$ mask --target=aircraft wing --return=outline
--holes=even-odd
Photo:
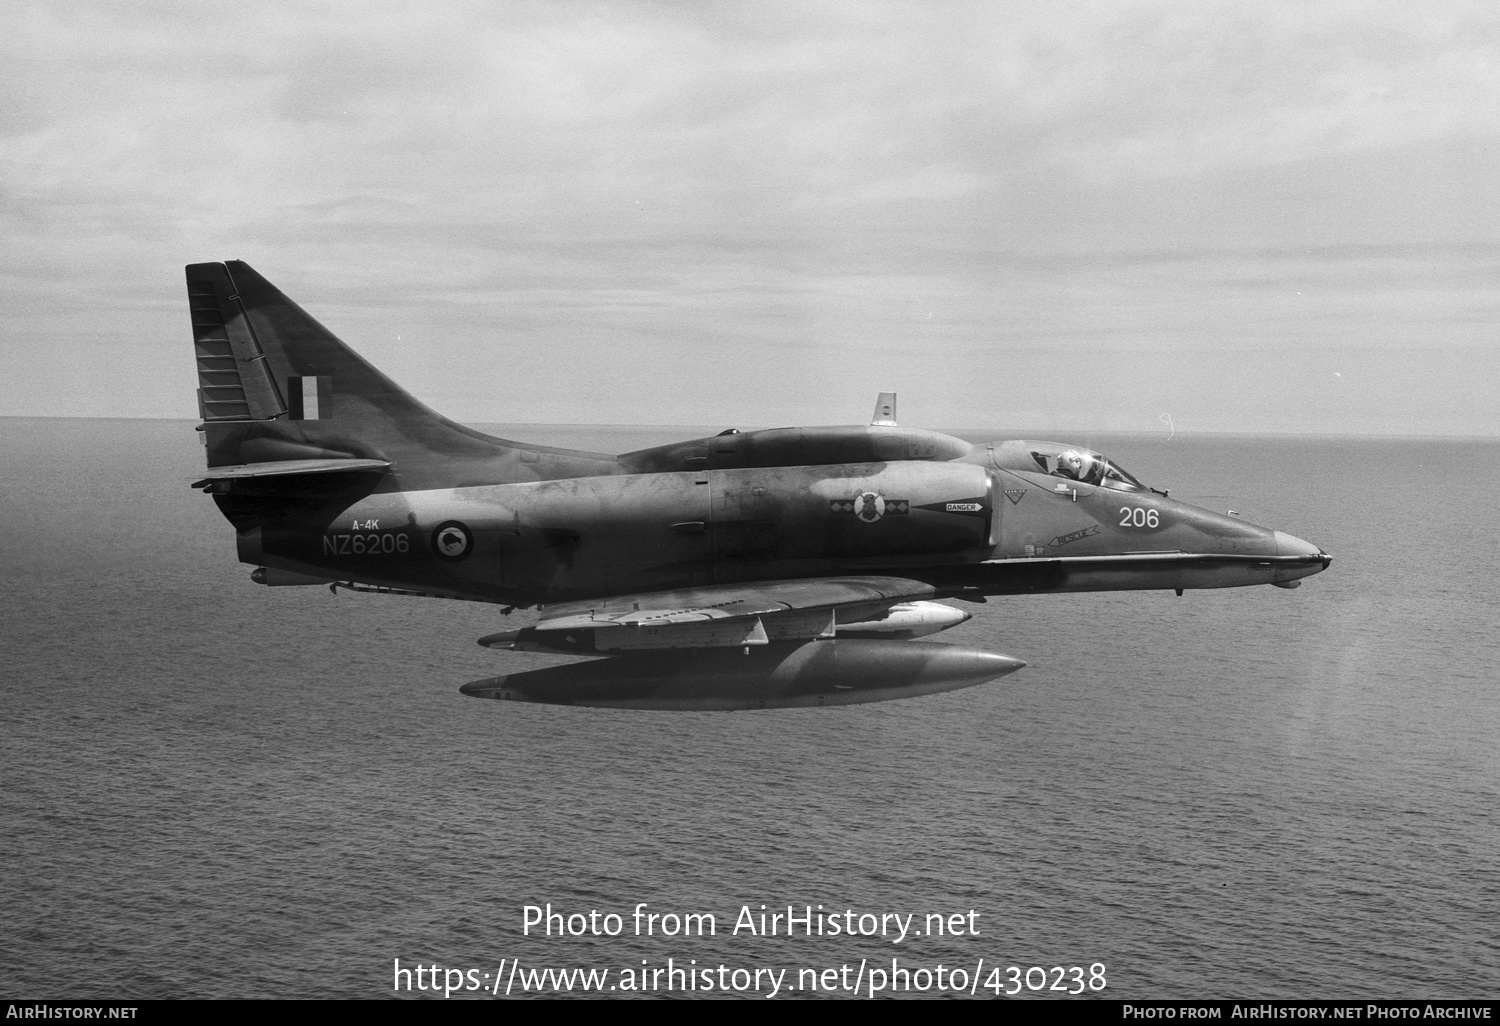
[[[615,626],[651,627],[753,618],[782,613],[840,611],[860,618],[898,603],[933,597],[933,586],[901,577],[853,576],[704,586],[670,591],[629,594],[594,600],[572,601],[545,606],[537,631],[563,631]]]

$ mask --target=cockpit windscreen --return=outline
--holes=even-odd
[[[1147,491],[1146,487],[1126,471],[1097,452],[1080,448],[1033,444],[1029,451],[1032,459],[1043,473],[1069,480],[1124,491]]]

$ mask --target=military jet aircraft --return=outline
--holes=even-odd
[[[478,639],[490,648],[577,655],[577,662],[496,676],[460,688],[468,696],[546,703],[665,709],[728,709],[849,704],[915,696],[980,684],[1026,665],[1006,655],[914,640],[962,623],[969,615],[941,600],[984,601],[987,596],[1128,589],[1199,589],[1269,584],[1290,589],[1329,566],[1331,557],[1305,540],[1168,498],[1104,455],[1079,446],[1021,439],[976,445],[942,433],[898,426],[894,394],[882,394],[870,425],[735,431],[614,456],[495,438],[442,417],[399,388],[242,261],[186,267],[208,472],[197,482],[235,528],[239,558],[264,586],[327,585],[360,591],[457,599],[541,610],[535,624]]]

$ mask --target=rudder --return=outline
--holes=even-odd
[[[186,268],[188,294],[199,380],[198,397],[200,414],[204,423],[276,419],[288,412],[266,358],[248,323],[224,264],[191,264]]]

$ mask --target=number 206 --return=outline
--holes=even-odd
[[[1138,507],[1122,507],[1120,511],[1122,517],[1119,526],[1126,527],[1140,527],[1155,528],[1159,526],[1158,510]]]

